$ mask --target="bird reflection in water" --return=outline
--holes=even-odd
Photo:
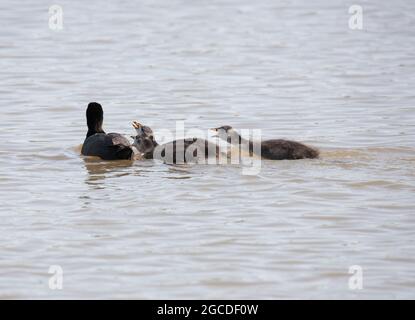
[[[135,161],[126,160],[112,161],[104,161],[97,157],[83,157],[85,167],[88,173],[86,181],[87,184],[100,188],[100,183],[109,178],[115,178],[124,176],[132,173],[125,170],[132,167]]]

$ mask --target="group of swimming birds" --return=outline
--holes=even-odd
[[[133,122],[133,126],[137,133],[137,136],[132,136],[135,142],[131,143],[126,137],[118,133],[105,133],[103,126],[104,113],[101,104],[94,102],[88,104],[86,114],[88,130],[86,138],[82,147],[81,153],[86,156],[93,156],[98,157],[104,160],[132,160],[137,158],[142,159],[150,159],[157,158],[157,155],[166,160],[166,153],[171,153],[170,162],[175,163],[188,160],[188,155],[197,156],[197,150],[202,149],[203,156],[207,157],[212,154],[217,155],[220,147],[216,144],[200,138],[184,139],[175,140],[162,145],[158,144],[154,136],[152,129],[143,125],[136,121]],[[230,126],[225,125],[211,130],[216,132],[218,137],[235,146],[247,146],[250,157],[254,154],[260,155],[261,159],[278,160],[289,160],[318,158],[319,154],[318,150],[298,142],[280,139],[276,139],[260,141],[260,148],[255,148],[253,141],[242,138],[237,131]],[[158,150],[157,154],[154,150]]]

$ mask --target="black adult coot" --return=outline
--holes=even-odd
[[[206,140],[200,138],[180,139],[169,142],[161,145],[155,140],[153,132],[150,127],[142,125],[134,120],[133,125],[137,132],[137,136],[131,136],[134,140],[133,146],[136,147],[143,159],[158,159],[170,164],[180,164],[192,162],[197,162],[201,159],[206,159],[214,157],[217,159],[220,151],[219,146]]]
[[[273,160],[291,160],[311,158],[318,158],[319,154],[318,150],[298,142],[280,139],[269,140],[261,141],[261,158]],[[242,138],[237,131],[230,126],[227,125],[211,129],[218,133],[217,136],[226,141],[235,145],[242,145],[249,146],[249,152],[251,156],[254,152],[255,153],[253,141]]]
[[[116,133],[112,133],[106,134],[102,128],[103,122],[103,110],[101,104],[94,102],[90,102],[87,108],[86,114],[88,129],[87,135],[83,145],[81,153],[86,156],[94,156],[99,157],[104,160],[132,160],[134,153],[129,140],[120,134]]]

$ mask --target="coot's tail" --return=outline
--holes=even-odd
[[[309,159],[319,158],[319,150],[309,147],[308,146],[305,154],[306,155],[305,158],[311,158]]]

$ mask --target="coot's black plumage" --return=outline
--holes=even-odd
[[[131,160],[134,153],[129,140],[120,134],[116,133],[112,133],[106,134],[102,128],[103,122],[103,110],[100,104],[92,101],[88,106],[86,112],[88,131],[86,138],[83,145],[81,153],[86,156],[94,156],[99,157],[104,160]]]
[[[310,159],[319,157],[319,151],[316,149],[295,141],[280,139],[269,140],[261,141],[261,158],[272,160],[293,160],[310,158]],[[224,126],[212,129],[217,132],[220,138],[229,142],[230,143],[249,146],[249,152],[251,156],[255,152],[253,144],[253,141],[244,140],[231,126],[226,125]]]

